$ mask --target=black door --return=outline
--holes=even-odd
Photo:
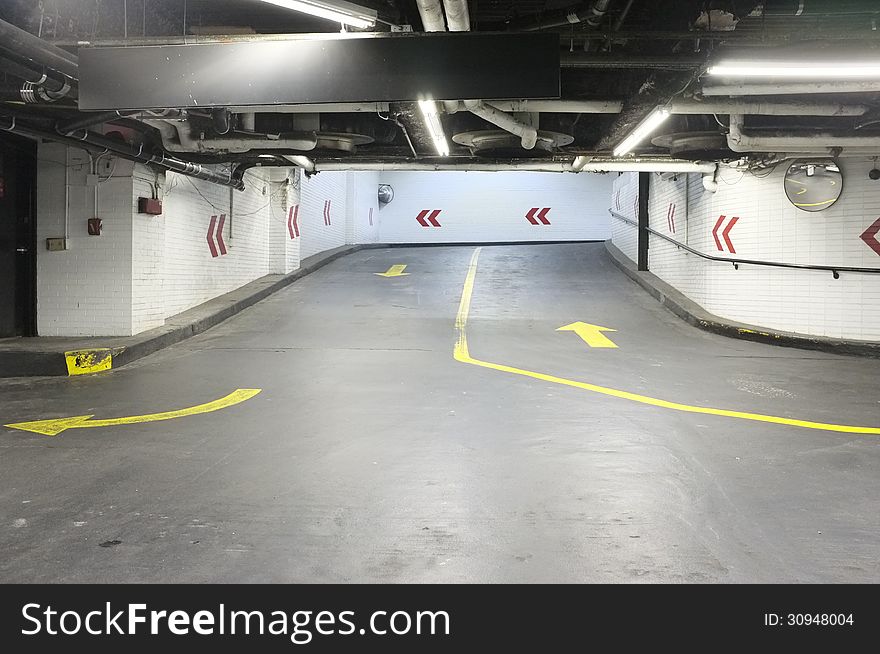
[[[36,144],[29,140],[5,134],[0,134],[0,337],[35,335],[35,251],[36,231],[35,220]]]

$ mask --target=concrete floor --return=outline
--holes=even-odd
[[[92,414],[98,419],[165,411],[207,402],[239,388],[262,388],[255,398],[216,412],[159,422],[69,430],[53,437],[0,427],[0,581],[9,582],[878,582],[880,578],[880,435],[834,432],[672,410],[453,360],[455,318],[473,247],[366,250],[344,257],[201,336],[108,374],[81,378],[0,380],[0,423]],[[611,264],[601,244],[484,247],[480,256],[467,328],[471,356],[478,359],[682,403],[831,423],[880,427],[880,362],[732,340],[695,330],[664,310]],[[590,348],[574,333],[555,329],[576,321],[605,325],[618,348]],[[405,263],[410,276],[388,279],[372,274]]]

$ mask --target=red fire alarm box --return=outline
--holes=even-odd
[[[155,198],[138,197],[138,212],[143,214],[158,215],[162,214],[162,202]]]
[[[87,220],[88,224],[88,234],[91,236],[97,236],[101,235],[102,227],[102,219],[98,218],[91,218]]]

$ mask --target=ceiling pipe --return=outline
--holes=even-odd
[[[463,104],[470,112],[507,131],[520,137],[522,147],[527,150],[533,149],[537,141],[537,129],[494,107],[480,100],[465,100]]]
[[[672,114],[725,114],[736,113],[762,115],[816,116],[862,116],[868,111],[867,105],[820,101],[763,101],[759,100],[722,98],[715,100],[673,100],[670,106]],[[509,112],[582,113],[592,114],[615,114],[620,112],[623,104],[620,100],[492,100],[492,106],[502,111]],[[249,107],[258,112],[289,113],[385,113],[389,110],[388,103],[353,103],[293,105]],[[460,109],[460,101],[447,101],[455,105],[455,111]],[[245,109],[232,107],[233,112]]]
[[[574,161],[572,167],[573,172],[665,172],[688,173],[716,173],[717,163],[683,160],[674,160],[659,158],[647,158],[643,157],[611,159],[587,156],[577,156]]]
[[[470,31],[469,8],[467,0],[443,0],[447,24],[449,31],[455,32]]]
[[[697,68],[703,64],[703,58],[688,56],[667,56],[635,55],[615,56],[611,55],[576,52],[572,53],[563,53],[560,58],[560,68],[611,69],[632,69],[636,68],[651,69],[688,70]]]
[[[716,169],[716,163],[654,158],[609,159],[604,157],[577,157],[574,162],[562,161],[526,161],[460,162],[431,162],[427,161],[413,162],[398,161],[394,162],[315,162],[315,171],[484,171],[576,172],[594,172],[599,173],[619,171],[627,172],[632,171],[714,173]]]
[[[310,151],[317,146],[317,135],[313,132],[304,132],[290,133],[284,138],[271,139],[258,136],[200,139],[192,137],[189,125],[184,114],[182,118],[172,119],[143,119],[144,122],[159,129],[164,150],[175,153],[202,153],[225,152],[232,154],[240,154],[255,150],[293,150]],[[168,129],[169,124],[172,129]]]
[[[530,18],[514,20],[509,23],[510,30],[533,31],[583,23],[586,29],[594,29],[600,25],[611,3],[611,0],[594,0],[585,7],[571,7],[542,15],[537,20]]]
[[[742,99],[735,99],[704,101],[673,99],[668,107],[672,114],[742,114],[780,116],[819,116],[842,117],[862,116],[869,110],[868,106],[861,104],[849,104],[827,101],[766,101]]]
[[[749,82],[703,83],[702,90],[702,96],[741,96],[835,93],[855,93],[880,92],[880,80],[836,80],[834,81],[808,82],[779,82],[755,83]]]
[[[53,72],[51,75],[41,71],[39,72],[33,68],[42,68],[38,66],[27,66],[7,58],[0,57],[0,71],[21,79],[40,89],[44,90],[47,101],[53,101],[65,97],[76,100],[77,94],[75,85],[71,85],[71,81],[68,77]]]
[[[60,122],[56,125],[56,129],[60,134],[67,135],[79,130],[115,120],[125,117],[140,114],[138,109],[133,111],[111,111],[92,113],[86,114],[70,121],[64,122]]]
[[[569,162],[540,161],[517,162],[519,161],[473,162],[454,163],[450,162],[430,162],[422,160],[418,162],[324,162],[315,162],[316,172],[327,171],[464,171],[484,172],[507,171],[554,172],[573,172]]]
[[[622,107],[622,102],[615,100],[492,100],[492,106],[500,110],[510,112],[533,112],[566,113],[613,114],[619,113]]]
[[[416,0],[417,6],[425,32],[431,32],[446,31],[446,25],[441,0]]]
[[[143,151],[143,146],[135,147],[124,142],[109,138],[97,133],[84,130],[66,136],[22,124],[17,121],[16,115],[12,113],[10,126],[0,126],[2,130],[20,135],[57,141],[84,147],[90,146],[98,150],[104,150],[124,159],[146,164],[150,164],[188,176],[244,191],[245,185],[241,179],[236,179],[233,173],[220,173],[210,170],[199,164],[192,163],[164,154],[154,154]],[[0,108],[0,113],[9,115],[6,108]]]
[[[258,113],[291,113],[295,114],[302,113],[387,113],[389,109],[389,102],[367,102],[361,103],[356,102],[352,103],[326,103],[312,104],[278,105],[233,106],[229,107],[230,112],[235,113],[253,112]]]
[[[0,48],[19,56],[24,57],[42,66],[48,67],[73,79],[78,79],[78,61],[77,57],[4,20],[0,20]]]
[[[304,155],[284,155],[283,158],[310,174],[316,172],[316,163]]]
[[[442,0],[443,2],[448,29],[454,32],[459,32],[470,31],[469,8],[467,0]],[[455,100],[444,100],[443,103],[446,114],[453,114],[457,112],[459,108],[459,102]]]
[[[738,153],[761,152],[807,152],[827,154],[837,154],[842,150],[848,154],[863,153],[880,154],[880,136],[845,136],[824,132],[816,132],[805,134],[773,132],[768,134],[760,134],[750,133],[744,130],[744,116],[731,113],[729,133],[727,139],[729,148]]]

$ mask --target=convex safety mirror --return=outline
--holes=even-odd
[[[794,206],[803,211],[814,212],[825,210],[834,204],[840,197],[842,190],[842,176],[837,163],[832,160],[796,160],[789,167],[784,178],[784,189],[787,197]]]

